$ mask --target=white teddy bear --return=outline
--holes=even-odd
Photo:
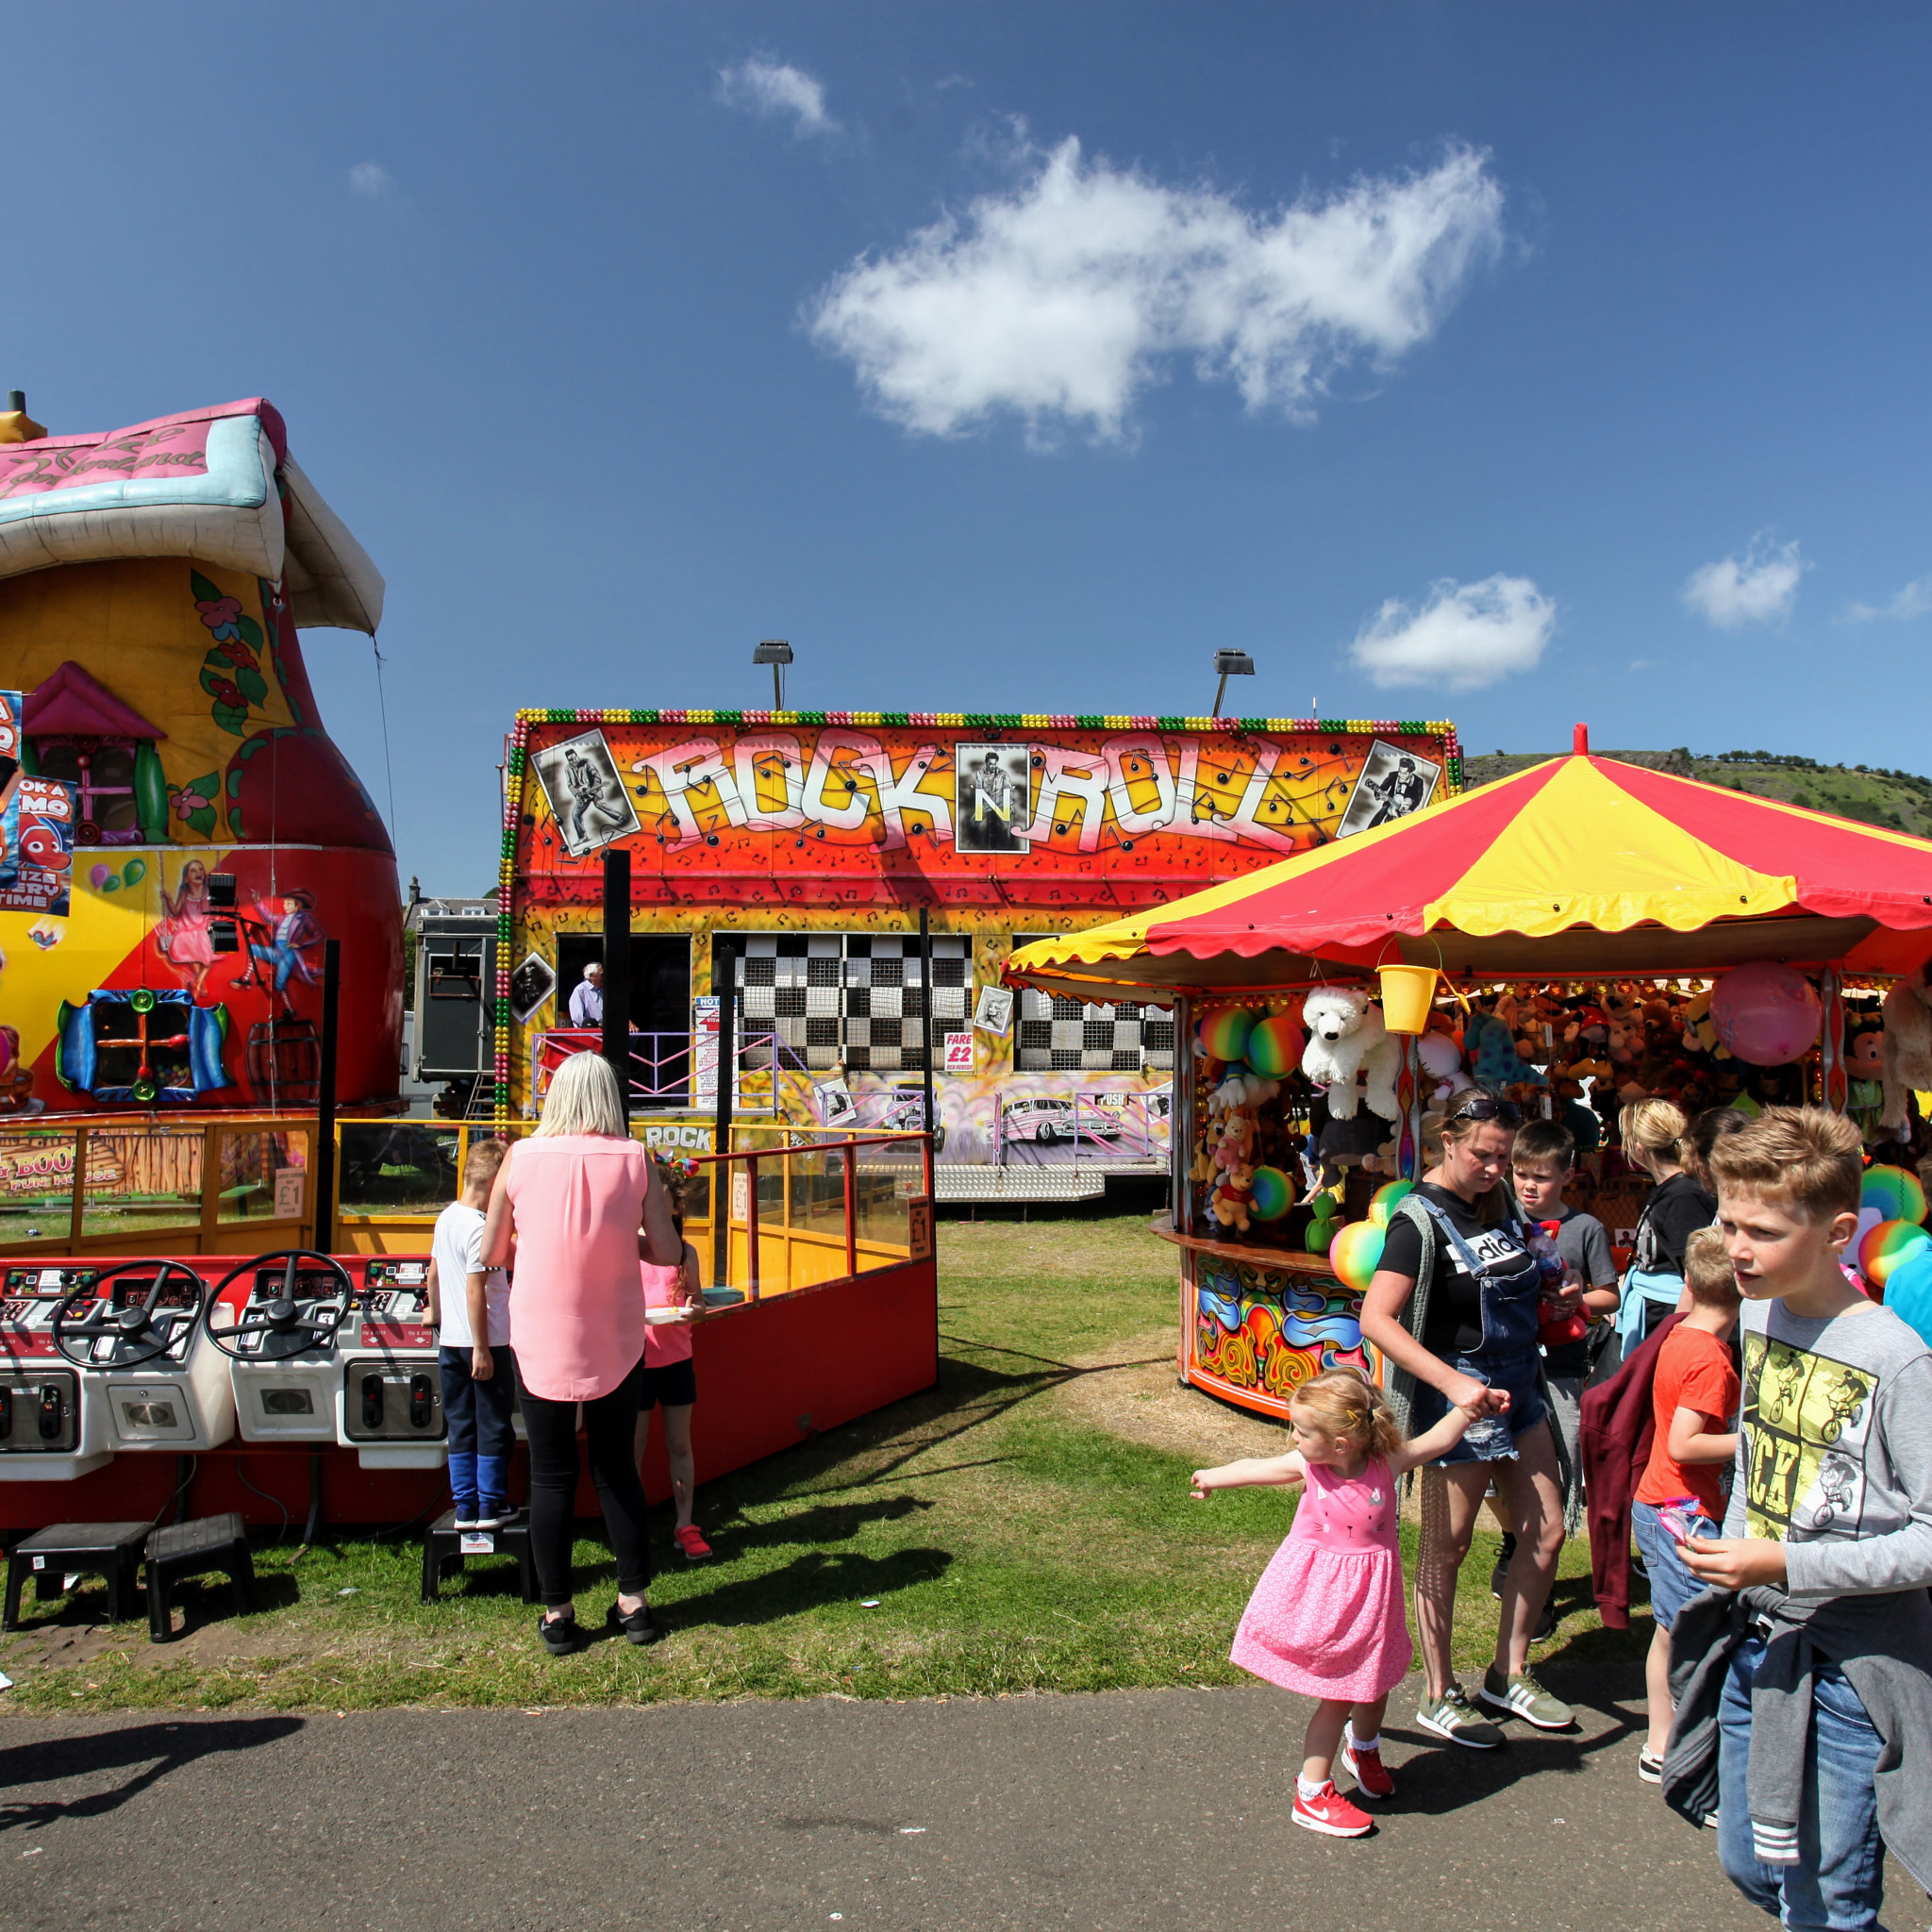
[[[1400,1046],[1387,1032],[1380,1008],[1362,991],[1323,986],[1307,995],[1302,1019],[1310,1033],[1302,1062],[1303,1074],[1325,1091],[1330,1115],[1338,1119],[1354,1118],[1357,1108],[1357,1074],[1367,1073],[1366,1101],[1371,1111],[1391,1122],[1399,1116],[1394,1083],[1400,1061]]]

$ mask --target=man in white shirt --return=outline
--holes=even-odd
[[[568,1005],[572,1026],[581,1028],[602,1027],[604,1006],[602,990],[603,968],[600,962],[592,961],[583,968],[582,981],[573,991]]]

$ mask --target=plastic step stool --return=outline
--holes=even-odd
[[[254,1606],[254,1570],[245,1526],[240,1514],[230,1512],[194,1520],[153,1531],[146,1541],[146,1582],[151,1642],[169,1641],[172,1635],[172,1602],[174,1586],[180,1580],[217,1572],[228,1576],[234,1591],[236,1615],[246,1614]]]
[[[25,1540],[9,1553],[0,1630],[17,1629],[23,1585],[30,1578],[36,1582],[36,1600],[64,1593],[63,1578],[70,1574],[101,1575],[108,1583],[109,1621],[122,1621],[137,1614],[138,1573],[143,1544],[153,1527],[149,1522],[57,1524]]]

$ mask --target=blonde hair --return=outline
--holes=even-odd
[[[1685,1276],[1693,1305],[1736,1308],[1742,1298],[1722,1233],[1717,1228],[1706,1226],[1693,1232],[1687,1241]]]
[[[464,1162],[461,1180],[464,1191],[488,1187],[493,1180],[508,1152],[508,1144],[498,1138],[477,1139],[472,1142]]]
[[[1863,1173],[1862,1142],[1857,1127],[1846,1117],[1817,1107],[1774,1107],[1712,1146],[1708,1162],[1721,1191],[1745,1191],[1768,1202],[1791,1206],[1814,1224],[1858,1211]]]
[[[1672,1102],[1649,1097],[1624,1106],[1619,1114],[1619,1138],[1625,1155],[1651,1173],[1661,1160],[1679,1161],[1678,1146],[1690,1125],[1683,1111]]]
[[[1353,1369],[1336,1369],[1321,1373],[1293,1391],[1290,1403],[1291,1412],[1305,1410],[1312,1423],[1330,1437],[1360,1443],[1368,1457],[1385,1458],[1403,1445],[1402,1430],[1382,1394]]]
[[[544,1101],[541,1121],[531,1138],[563,1135],[600,1135],[623,1139],[628,1136],[617,1077],[608,1062],[597,1053],[580,1052],[568,1058],[553,1075]]]

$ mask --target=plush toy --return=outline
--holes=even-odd
[[[1324,1191],[1315,1194],[1312,1200],[1313,1215],[1305,1236],[1305,1249],[1311,1254],[1326,1255],[1342,1224],[1341,1218],[1341,1204],[1335,1192]]]
[[[1446,1033],[1432,1031],[1422,1036],[1417,1046],[1418,1058],[1435,1097],[1443,1098],[1451,1091],[1456,1078],[1462,1071],[1462,1055],[1454,1038]]]
[[[1499,1092],[1519,1078],[1521,1063],[1512,1032],[1497,1014],[1486,1012],[1479,1008],[1472,1013],[1464,1028],[1464,1056],[1478,1085],[1491,1091]]]
[[[1707,988],[1694,996],[1678,1010],[1683,1044],[1687,1050],[1729,1058],[1729,1049],[1721,1043],[1716,1026],[1709,1017],[1711,991]]]
[[[1932,1090],[1932,987],[1928,987],[1927,976],[1930,960],[1898,980],[1884,998],[1883,1100],[1879,1124],[1903,1136],[1909,1124],[1911,1091]]]
[[[1883,1110],[1884,1035],[1882,1028],[1870,1027],[1857,1033],[1846,1042],[1845,1066],[1848,1085],[1846,1112],[1859,1124],[1862,1135],[1869,1139],[1875,1133]]]
[[[1524,1085],[1535,1088],[1546,1088],[1549,1083],[1546,1075],[1536,1063],[1537,1045],[1531,1036],[1525,1034],[1518,1036],[1514,1042],[1514,1050],[1519,1063],[1510,1084]]]
[[[1354,1118],[1357,1108],[1357,1075],[1359,1071],[1367,1075],[1366,1101],[1371,1111],[1391,1121],[1399,1113],[1393,1085],[1400,1059],[1399,1046],[1387,1032],[1380,1010],[1364,991],[1322,986],[1309,993],[1304,1003],[1303,1021],[1310,1034],[1302,1060],[1302,1073],[1326,1093],[1329,1113],[1339,1119]]]
[[[1248,1114],[1232,1108],[1221,1113],[1213,1158],[1216,1174],[1208,1209],[1222,1225],[1246,1232],[1250,1224],[1254,1173],[1251,1163],[1255,1125]]]

